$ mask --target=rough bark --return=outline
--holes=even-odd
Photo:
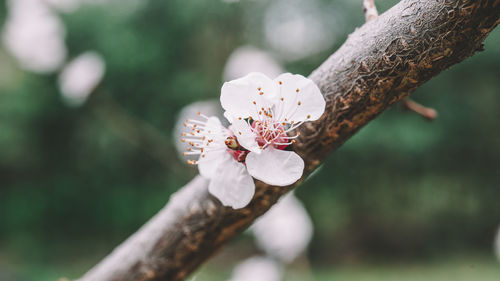
[[[406,96],[435,75],[470,56],[478,50],[482,50],[482,42],[489,33],[500,21],[500,0],[433,0],[403,0],[387,12],[367,23],[350,35],[343,46],[309,76],[320,88],[327,101],[326,112],[320,120],[301,126],[301,136],[293,148],[304,158],[306,165],[305,177],[320,164],[326,156],[341,145],[367,123],[395,102]],[[243,209],[235,210],[221,206],[219,202],[208,194],[206,180],[197,177],[172,197],[167,205],[149,222],[79,280],[83,281],[154,280],[182,280],[229,240],[249,226],[254,220],[265,212],[284,194],[301,182],[288,187],[274,187],[256,181],[256,194],[250,205]]]

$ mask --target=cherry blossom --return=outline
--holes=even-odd
[[[312,221],[303,205],[292,192],[281,198],[273,207],[254,223],[251,229],[255,237],[257,244],[268,256],[273,257],[279,261],[285,263],[290,263],[306,250],[312,238],[313,229]]]
[[[241,78],[228,82],[223,85],[221,93],[221,106],[226,110],[224,114],[232,125],[232,129],[240,145],[246,149],[246,166],[251,176],[268,184],[279,186],[284,186],[292,184],[302,177],[304,163],[300,156],[292,151],[284,150],[294,143],[299,134],[288,136],[305,122],[316,120],[323,114],[325,107],[325,101],[318,87],[310,80],[300,75],[293,75],[289,73],[282,74],[273,80],[260,73],[251,73]]]
[[[244,77],[224,83],[221,92],[221,103],[225,111],[224,115],[231,124],[229,128],[225,128],[217,117],[209,117],[199,112],[197,119],[188,119],[184,124],[187,130],[183,135],[182,141],[189,144],[185,156],[197,156],[198,160],[188,160],[189,164],[198,165],[199,172],[204,177],[210,179],[209,192],[220,200],[222,204],[236,209],[245,207],[253,198],[255,187],[252,177],[271,185],[284,186],[292,184],[302,177],[304,166],[304,162],[299,155],[289,149],[299,134],[289,136],[302,124],[307,121],[317,120],[324,112],[325,102],[317,86],[310,80],[300,75],[282,74],[273,80],[260,73],[250,73]]]
[[[87,51],[74,59],[63,68],[59,76],[59,87],[65,102],[71,106],[79,106],[83,104],[102,79],[105,71],[105,63],[102,57],[98,53],[91,51]]]
[[[200,113],[197,113],[202,120],[188,119],[184,125],[189,131],[182,133],[182,141],[190,145],[184,155],[198,155],[198,160],[187,160],[188,164],[198,165],[198,170],[203,177],[210,179],[209,188],[209,192],[220,200],[223,205],[236,209],[245,207],[253,197],[255,188],[254,182],[251,176],[247,172],[244,164],[237,161],[229,151],[232,144],[233,137],[231,131],[222,126],[218,117],[208,117]]]
[[[264,257],[252,257],[242,262],[236,266],[229,281],[253,281],[257,280],[262,281],[278,281],[282,280],[283,276],[283,270],[277,262],[272,259]]]

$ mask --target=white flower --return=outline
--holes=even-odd
[[[72,106],[78,106],[83,104],[102,79],[105,71],[105,64],[101,56],[95,52],[89,51],[80,55],[65,66],[61,72],[59,78],[59,86],[65,101]]]
[[[231,146],[232,133],[221,125],[220,120],[216,117],[208,117],[200,113],[197,114],[205,120],[188,119],[184,125],[191,131],[183,133],[184,138],[182,140],[190,145],[184,155],[199,155],[199,160],[188,160],[188,164],[197,164],[200,174],[204,177],[210,179],[209,188],[209,192],[220,200],[223,205],[236,209],[245,207],[253,198],[255,187],[253,179],[247,172],[244,164],[237,161],[238,153],[230,154],[228,146]]]
[[[312,0],[305,1],[299,0],[275,0],[269,1],[270,5],[264,15],[263,24],[264,37],[269,45],[280,58],[289,61],[297,61],[326,50],[331,47],[339,36],[341,23],[336,14],[337,9],[330,9],[323,4],[322,1]]]
[[[294,183],[302,176],[304,165],[303,161],[294,151],[282,150],[292,144],[298,135],[288,137],[288,133],[298,128],[303,122],[317,120],[323,114],[325,107],[325,101],[318,87],[310,80],[300,75],[293,75],[289,73],[282,74],[273,80],[260,73],[251,73],[241,78],[228,82],[223,85],[221,93],[221,105],[226,110],[224,114],[232,125],[232,130],[240,145],[249,151],[246,157],[246,163],[248,171],[253,177],[271,185],[284,186]]]
[[[268,258],[262,257],[253,257],[244,261],[236,266],[232,274],[230,281],[278,281],[282,280],[283,276],[283,272],[280,266],[273,260]]]
[[[242,77],[252,72],[260,72],[271,77],[275,77],[284,72],[282,66],[269,53],[249,45],[244,45],[233,51],[229,57],[224,68],[223,77],[223,81],[228,81]]]
[[[290,263],[306,249],[312,237],[313,228],[311,220],[301,202],[295,197],[292,192],[284,197],[259,219],[255,223],[251,228],[255,236],[257,244],[261,249],[265,251],[267,255],[274,257],[283,262]]]
[[[218,118],[197,113],[203,120],[188,119],[184,125],[190,131],[183,133],[183,141],[190,145],[184,155],[199,155],[198,160],[188,160],[188,164],[197,164],[201,175],[210,179],[209,191],[221,201],[223,205],[236,209],[245,207],[253,198],[255,187],[253,177],[271,185],[282,186],[290,185],[300,179],[303,173],[304,162],[295,152],[285,150],[299,135],[287,136],[305,121],[318,119],[324,112],[325,102],[317,86],[310,80],[300,75],[284,74],[273,80],[260,73],[250,73],[245,77],[225,83],[222,88],[221,103],[225,111],[224,116],[233,124],[227,129],[222,126]]]
[[[36,0],[11,0],[7,2],[8,12],[8,16],[3,29],[2,40],[8,52],[15,58],[23,69],[39,73],[49,73],[58,70],[66,58],[67,52],[66,46],[64,41],[66,32],[64,25],[57,15],[46,5],[44,1]]]

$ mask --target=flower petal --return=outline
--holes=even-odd
[[[210,151],[205,153],[205,157],[198,160],[198,168],[200,175],[208,179],[212,179],[215,176],[216,170],[224,156],[224,154],[228,154],[229,153],[225,150],[217,150],[213,151]]]
[[[232,207],[234,209],[244,208],[252,199],[255,191],[255,185],[253,180],[246,170],[245,165],[234,160],[232,156],[226,153],[217,168],[214,176],[211,180],[208,188],[210,193],[220,200],[223,205]]]
[[[220,99],[222,107],[226,110],[227,114],[234,120],[240,117],[245,118],[251,117],[256,120],[260,120],[259,112],[261,108],[272,108],[273,102],[277,94],[277,88],[273,81],[264,74],[253,72],[241,78],[227,82],[222,86]]]
[[[257,153],[261,153],[261,148],[256,140],[256,135],[251,129],[251,128],[247,122],[243,120],[237,120],[232,124],[232,128],[231,128],[239,143],[242,146],[250,151]]]
[[[277,186],[285,186],[293,183],[300,179],[303,173],[304,166],[304,162],[301,157],[294,152],[290,151],[280,150],[270,147],[268,147],[258,154],[252,152],[247,155],[246,162],[248,171],[253,177],[266,183]]]
[[[200,126],[200,132],[195,134],[199,138],[197,139],[195,149],[204,149],[198,160],[198,167],[200,174],[204,177],[209,179],[213,178],[215,171],[219,164],[219,163],[225,154],[229,155],[226,150],[225,140],[227,136],[229,136],[228,132],[221,124],[220,120],[217,117],[213,116],[207,119],[204,125]]]
[[[325,100],[319,89],[313,81],[301,75],[296,74],[284,73],[274,79],[275,83],[279,87],[278,92],[278,98],[279,98],[277,106],[280,113],[281,120],[287,119],[288,122],[292,121],[296,122],[305,121],[311,121],[319,119],[325,110]]]
[[[225,111],[223,114],[225,118],[230,122],[228,123],[232,123],[233,122],[233,118],[231,114],[229,112]]]

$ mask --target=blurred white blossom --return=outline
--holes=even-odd
[[[252,46],[245,45],[238,48],[232,52],[227,61],[224,70],[223,77],[224,81],[230,81],[244,76],[252,72],[259,72],[263,73],[272,79],[285,71],[280,64],[269,54]]]
[[[283,273],[281,267],[273,260],[269,258],[261,257],[252,257],[242,262],[236,266],[229,281],[281,281],[283,277]]]
[[[300,0],[277,0],[272,2],[265,15],[264,22],[264,28],[265,38],[273,49],[281,56],[285,59],[291,61],[302,59],[331,47],[336,37],[335,30],[328,25],[326,21],[323,13],[317,1],[313,0],[304,1]]]
[[[83,104],[95,88],[101,81],[105,71],[105,63],[99,54],[89,51],[77,57],[67,64],[59,75],[59,87],[64,99],[69,105],[76,106]]]
[[[66,47],[64,42],[66,30],[60,19],[46,4],[43,0],[10,0],[7,2],[8,14],[2,34],[2,41],[9,53],[16,58],[21,67],[26,70],[41,73],[54,72],[62,65],[66,57],[67,52]]]
[[[125,10],[135,10],[135,6],[136,7],[147,1],[135,0],[40,0],[44,1],[57,10],[64,13],[72,13],[79,9],[81,6],[88,5],[109,4],[113,5],[113,12],[116,13],[118,9],[122,11]]]
[[[313,226],[310,218],[302,204],[292,192],[284,197],[276,204],[252,226],[252,230],[256,238],[257,243],[269,256],[273,256],[286,263],[293,261],[298,256],[306,249],[312,237],[313,231]]]

